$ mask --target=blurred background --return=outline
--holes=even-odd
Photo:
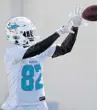
[[[88,26],[86,27],[81,26],[78,35],[77,40],[71,53],[67,54],[64,56],[54,59],[49,58],[43,63],[44,69],[44,76],[45,88],[47,100],[50,110],[96,110],[97,108],[97,76],[97,33],[96,22],[88,22]],[[85,7],[93,4],[97,4],[97,0],[47,0],[3,0],[1,4],[0,5],[0,11],[1,15],[0,20],[0,104],[2,104],[6,99],[8,95],[7,78],[6,73],[4,67],[3,59],[6,47],[7,47],[8,43],[6,39],[5,32],[4,27],[5,29],[5,24],[10,17],[23,16],[30,18],[34,23],[37,28],[37,32],[41,37],[43,39],[47,37],[51,34],[57,29],[61,26],[65,24],[66,25],[68,21],[68,16],[71,11],[73,11],[75,5],[79,5]],[[54,43],[61,43],[62,41],[66,36],[66,34],[59,39]]]

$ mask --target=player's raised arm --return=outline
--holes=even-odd
[[[63,55],[65,55],[67,53],[71,52],[72,49],[76,40],[77,35],[78,31],[78,27],[80,26],[82,21],[81,12],[80,10],[75,11],[77,10],[75,10],[71,17],[70,21],[68,22],[72,23],[72,31],[74,31],[74,33],[69,33],[68,35],[62,43],[61,46],[56,46],[56,49],[52,57],[53,58]],[[60,32],[59,34],[61,34]]]
[[[23,57],[23,59],[24,59],[38,55],[43,52],[53,44],[56,40],[56,39],[60,37],[60,35],[59,34],[55,32],[55,33],[50,36],[42,41],[39,42],[34,45],[32,45],[32,46],[28,48]]]
[[[24,59],[31,57],[33,57],[37,55],[38,55],[43,52],[51,46],[57,39],[57,38],[61,37],[60,36],[59,32],[63,34],[68,33],[75,33],[69,28],[67,27],[69,26],[64,26],[62,27],[55,32],[55,33],[43,40],[37,43],[29,48],[28,49],[24,55],[23,58]]]
[[[78,31],[78,27],[72,27],[72,31],[73,29],[74,33],[69,33],[65,40],[62,42],[61,46],[58,46],[57,44],[56,49],[52,57],[53,58],[63,55],[65,55],[65,54],[70,52],[71,51],[74,44],[75,43]]]
[[[37,55],[38,55],[43,52],[51,46],[57,39],[58,38],[64,34],[66,33],[70,33],[69,34],[62,44],[61,46],[56,46],[56,51],[55,51],[53,56],[51,57],[53,58],[58,56],[63,55],[66,53],[67,53],[71,50],[73,46],[77,35],[78,29],[78,27],[81,23],[81,18],[79,14],[80,13],[75,13],[78,14],[73,16],[75,17],[71,18],[73,20],[70,20],[70,22],[73,21],[73,25],[72,29],[68,26],[70,25],[68,25],[63,26],[57,30],[56,31],[56,32],[42,41],[41,41],[38,43],[34,45],[29,48],[28,49],[25,54],[24,53],[23,59],[36,56]],[[49,50],[50,51],[46,53],[52,52],[52,53],[54,52]]]

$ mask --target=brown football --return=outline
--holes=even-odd
[[[86,7],[82,13],[82,17],[86,20],[91,21],[97,21],[97,5],[90,5],[92,6],[88,6],[87,9]]]

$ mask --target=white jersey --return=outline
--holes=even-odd
[[[47,57],[51,57],[53,54],[55,50],[55,46],[52,46],[45,51],[39,55],[37,55],[33,57],[25,59],[22,59],[24,54],[28,48],[24,48],[17,45],[12,45],[7,48],[4,60],[5,66],[6,64],[6,71],[8,75],[8,80],[9,92],[9,96],[7,100],[3,105],[3,108],[5,108],[9,105],[15,106],[24,105],[32,105],[39,102],[39,98],[43,96],[45,96],[44,90],[43,79],[43,75],[42,77],[43,71],[43,69],[41,64],[43,60]]]

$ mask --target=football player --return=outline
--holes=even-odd
[[[82,19],[80,11],[75,12],[71,18],[70,19],[69,24],[71,23],[72,25],[71,29],[69,26],[63,26],[57,30],[53,34],[41,41],[38,41],[38,37],[34,35],[34,32],[36,29],[32,22],[27,18],[23,17],[16,17],[12,19],[7,23],[6,30],[7,38],[9,42],[10,40],[10,44],[6,51],[5,57],[4,58],[4,62],[6,67],[6,71],[8,75],[8,82],[9,92],[9,96],[6,101],[2,106],[3,109],[6,110],[48,110],[48,108],[45,100],[46,100],[44,89],[43,80],[43,69],[41,64],[44,59],[48,57],[55,58],[66,54],[67,53],[71,52],[73,46],[76,40],[76,38],[78,31],[78,27],[81,25]],[[68,35],[62,43],[61,45],[52,45],[55,41],[65,33],[68,33]]]

